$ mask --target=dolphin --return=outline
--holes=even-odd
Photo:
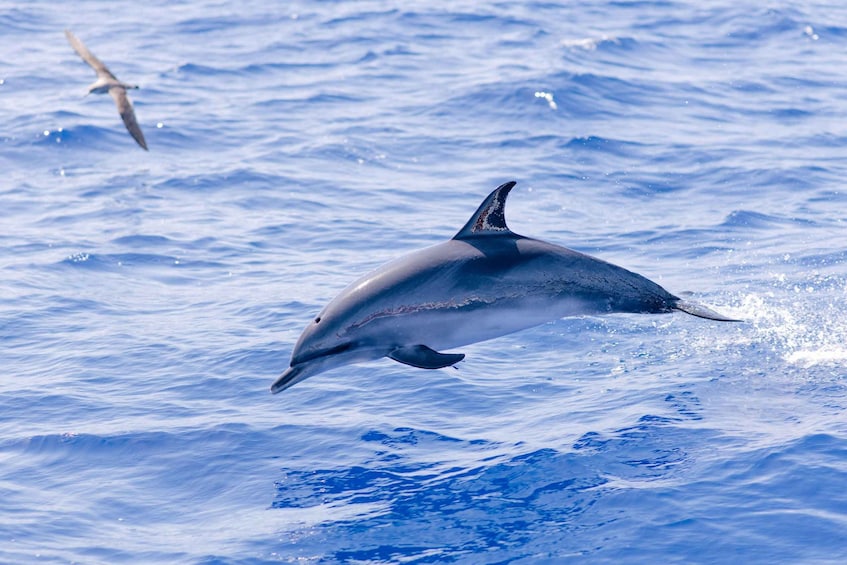
[[[68,41],[81,58],[93,68],[97,75],[97,80],[89,86],[87,94],[95,93],[100,94],[108,92],[115,101],[117,108],[127,130],[136,141],[144,150],[148,150],[147,145],[140,127],[137,122],[132,104],[127,94],[127,89],[137,89],[138,86],[125,83],[118,80],[101,61],[90,52],[81,40],[76,37],[70,30],[65,30],[65,34]]]
[[[440,352],[497,337],[568,316],[619,313],[667,313],[678,311],[716,321],[735,321],[704,306],[681,299],[645,277],[599,259],[554,244],[516,234],[507,227],[504,210],[507,197],[516,182],[508,182],[493,190],[452,240],[395,259],[351,283],[310,322],[294,346],[289,368],[271,385],[271,393],[278,393],[309,377],[340,366],[387,357],[415,368],[436,369],[454,365],[466,357],[461,353]]]

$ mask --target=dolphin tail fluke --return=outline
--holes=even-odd
[[[673,309],[681,311],[693,316],[717,321],[728,322],[742,322],[743,320],[731,318],[718,313],[709,308],[694,302],[682,300],[678,300],[673,307]]]
[[[387,356],[392,359],[401,363],[420,368],[431,369],[437,369],[449,366],[454,365],[464,359],[465,354],[447,354],[438,352],[424,345],[414,345],[408,346],[400,347],[390,352]]]

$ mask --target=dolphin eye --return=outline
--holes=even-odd
[[[318,322],[319,324],[321,320],[321,317],[316,317],[314,321],[317,325]]]

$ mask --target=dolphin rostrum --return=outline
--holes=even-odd
[[[139,145],[144,149],[148,150],[143,134],[137,122],[132,104],[127,94],[127,89],[137,89],[138,86],[125,83],[118,80],[101,61],[90,52],[80,39],[75,36],[70,30],[65,30],[66,37],[70,44],[83,60],[89,64],[95,71],[98,79],[88,87],[88,94],[93,93],[101,94],[108,92],[114,100],[126,128]]]
[[[673,295],[647,278],[612,264],[560,246],[516,234],[507,227],[504,214],[506,198],[516,182],[507,182],[493,191],[452,240],[399,257],[354,282],[329,303],[305,329],[294,347],[289,368],[271,385],[271,392],[278,393],[309,377],[342,365],[386,357],[418,368],[435,369],[453,365],[464,359],[464,354],[439,352],[515,332],[566,316],[617,313],[666,313],[677,310],[702,318],[720,321],[738,321]]]

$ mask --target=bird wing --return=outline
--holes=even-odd
[[[70,30],[65,30],[65,34],[70,44],[83,60],[87,62],[96,72],[99,77],[104,75],[117,81],[117,79],[100,60],[91,53],[80,39],[75,36]]]
[[[126,88],[114,86],[108,90],[113,99],[114,99],[120,115],[127,129],[132,136],[143,149],[148,150],[147,145],[140,127],[137,122],[132,104],[127,95]]]

